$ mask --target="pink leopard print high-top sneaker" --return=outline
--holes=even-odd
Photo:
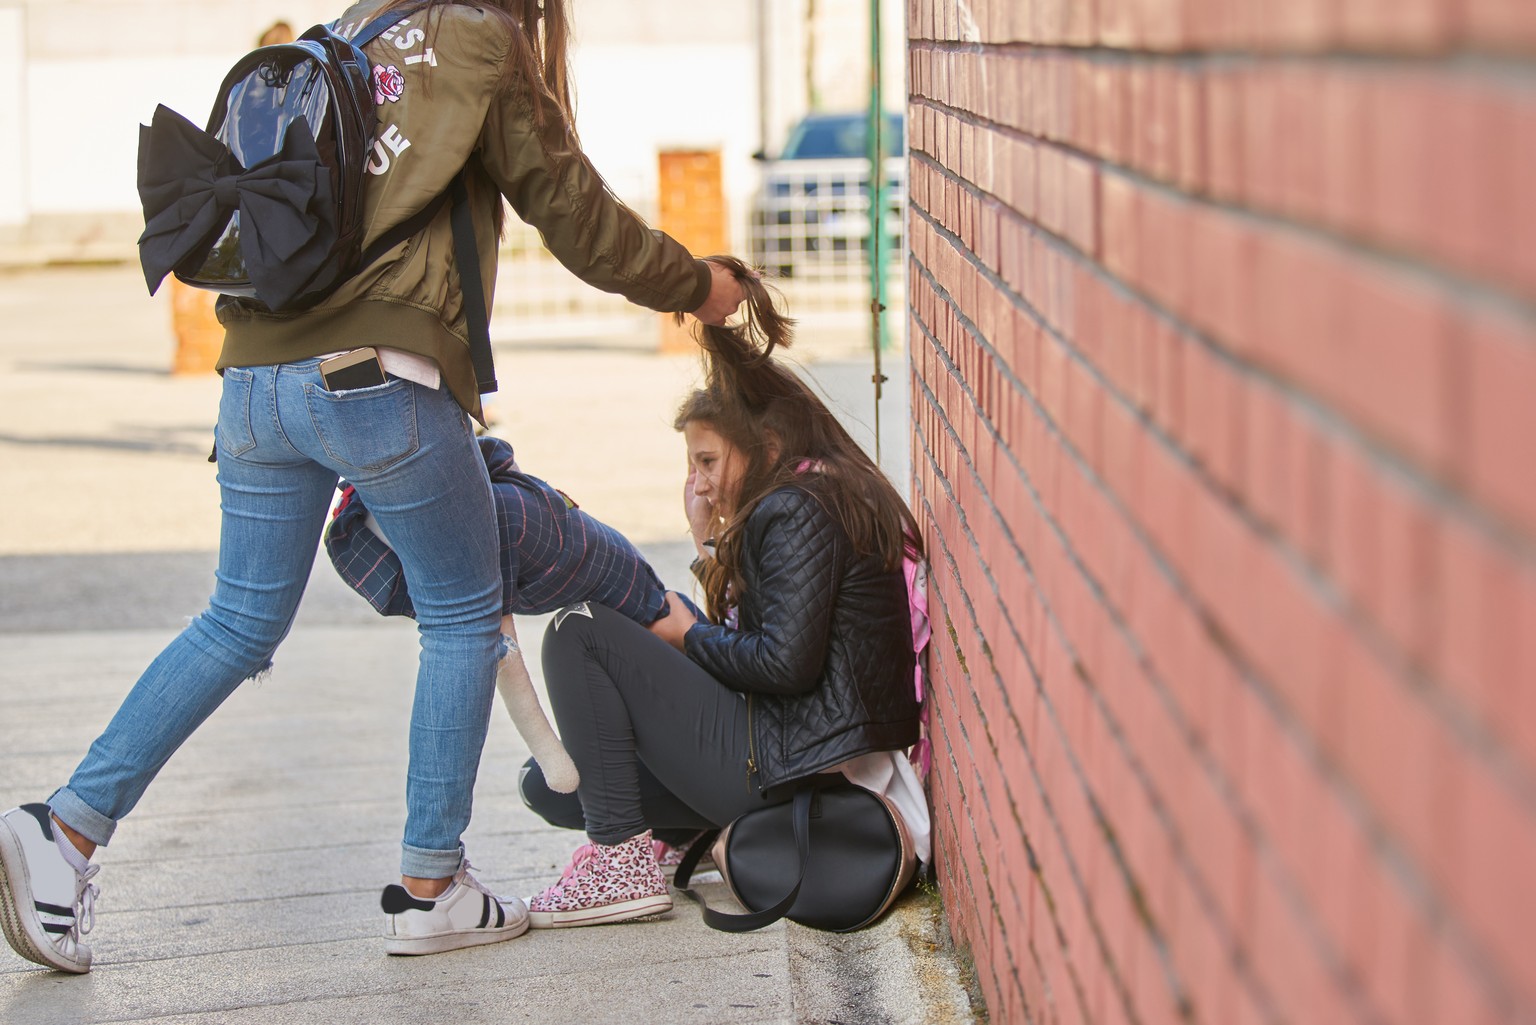
[[[578,848],[558,882],[528,901],[530,926],[534,928],[560,928],[617,922],[658,915],[669,911],[673,905],[664,876],[656,862],[651,831],[647,831],[616,845],[586,844]]]

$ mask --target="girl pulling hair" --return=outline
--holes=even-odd
[[[553,792],[530,761],[521,784],[526,803],[555,825],[585,828],[588,836],[559,881],[529,901],[531,926],[545,928],[618,921],[663,913],[673,905],[652,847],[652,829],[696,830],[723,826],[746,812],[792,799],[795,781],[819,772],[838,771],[893,798],[925,859],[928,817],[921,787],[901,751],[919,739],[919,711],[913,685],[913,644],[902,558],[917,551],[915,523],[892,487],[812,391],[771,354],[789,343],[791,322],[776,309],[771,291],[741,262],[719,257],[745,288],[749,312],[742,326],[702,332],[706,384],[683,402],[674,425],[686,438],[689,462],[684,497],[708,613],[705,619],[676,592],[667,592],[668,614],[645,628],[600,605],[586,603],[561,610],[544,637],[543,664],[552,710],[582,780],[574,798]]]

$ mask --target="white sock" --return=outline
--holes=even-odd
[[[424,897],[410,890],[409,887],[405,887],[408,894],[418,900],[438,902],[446,899],[452,895],[458,885],[457,879],[454,879],[443,892],[434,897]]]
[[[77,849],[64,831],[54,822],[53,829],[56,845],[65,859],[78,874],[82,874],[89,868],[89,860]]]

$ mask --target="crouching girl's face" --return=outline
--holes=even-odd
[[[708,499],[717,514],[728,520],[734,512],[739,496],[741,480],[746,466],[746,459],[743,453],[706,423],[701,421],[689,421],[684,428],[690,465],[695,473],[693,491],[696,496]]]

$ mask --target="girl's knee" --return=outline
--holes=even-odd
[[[244,621],[225,615],[219,607],[213,606],[191,620],[183,636],[208,657],[239,673],[244,680],[257,680],[270,672],[276,651],[287,633],[286,625],[281,629],[271,622],[248,618]]]
[[[549,653],[584,644],[589,636],[593,623],[593,606],[585,602],[563,607],[555,612],[543,635],[541,649],[546,658]]]
[[[560,609],[554,615],[549,632],[556,635],[563,633],[569,636],[588,631],[596,621],[595,616],[603,607],[590,602],[579,602]]]
[[[578,644],[583,643],[594,637],[605,637],[634,624],[630,619],[609,607],[595,602],[580,602],[560,608],[554,615],[544,634],[544,647],[565,643]]]

